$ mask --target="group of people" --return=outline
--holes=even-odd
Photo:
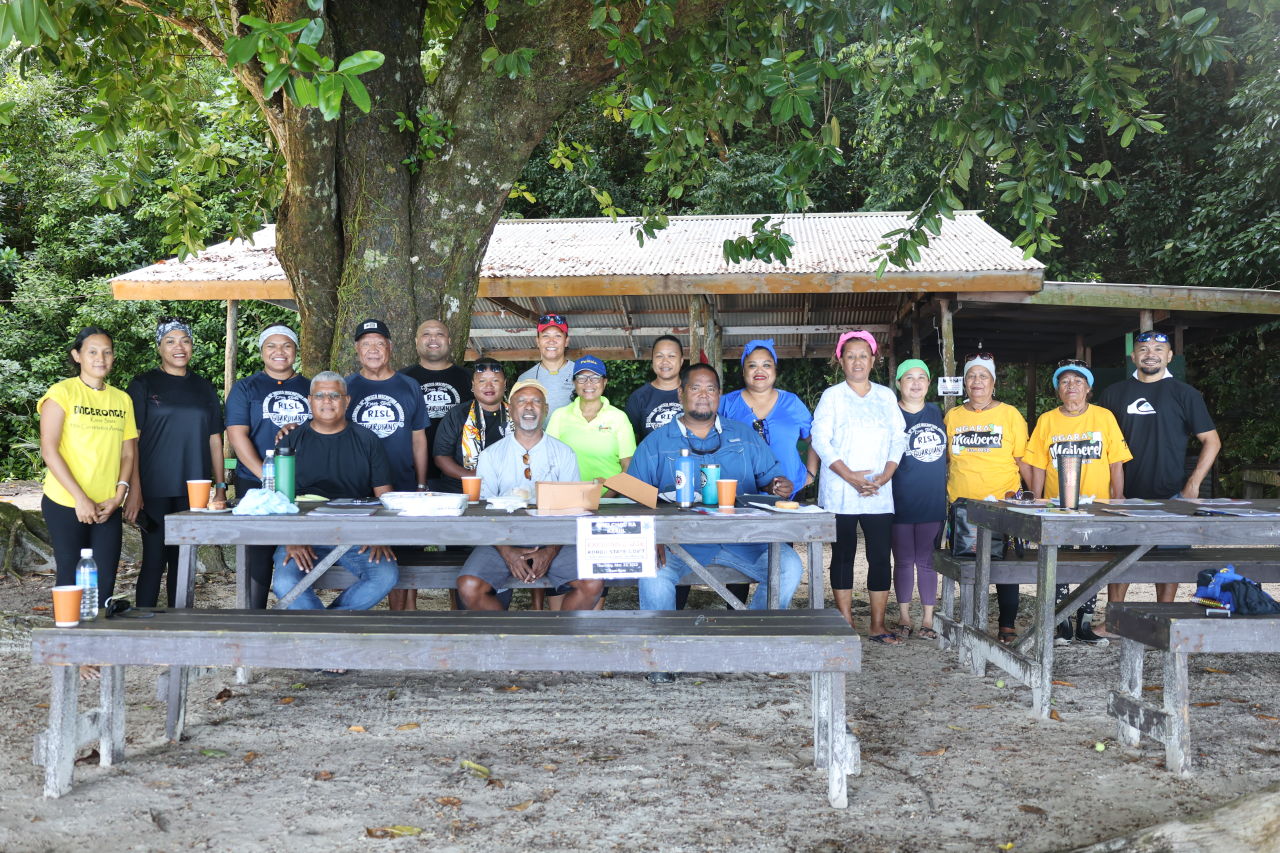
[[[685,450],[740,483],[740,490],[789,499],[816,480],[819,503],[838,518],[829,573],[836,606],[852,626],[853,561],[861,528],[869,568],[870,640],[892,646],[913,635],[931,638],[938,583],[931,564],[951,501],[1056,492],[1056,455],[1068,449],[1085,457],[1081,492],[1101,497],[1194,495],[1221,445],[1200,394],[1167,374],[1172,349],[1163,333],[1139,334],[1133,351],[1134,377],[1108,388],[1100,406],[1089,404],[1094,375],[1082,361],[1063,362],[1052,378],[1062,406],[1042,416],[1030,435],[1019,411],[995,400],[996,368],[991,354],[975,353],[964,362],[965,402],[945,414],[926,399],[932,378],[925,362],[910,358],[896,368],[897,395],[870,379],[879,348],[874,334],[860,329],[842,333],[833,352],[845,380],[825,391],[812,414],[796,394],[777,388],[778,354],[772,340],[750,340],[741,353],[743,388],[724,394],[713,366],[687,361],[679,339],[663,335],[651,348],[652,379],[631,394],[621,410],[608,401],[606,363],[592,355],[568,358],[569,325],[561,314],[545,314],[535,325],[540,358],[508,388],[503,364],[482,356],[467,369],[453,363],[451,335],[443,322],[428,319],[415,332],[417,363],[395,370],[390,329],[380,319],[365,320],[353,332],[358,371],[346,376],[327,370],[308,380],[296,372],[298,337],[287,325],[271,325],[257,337],[263,370],[236,382],[222,408],[212,383],[189,370],[195,335],[182,319],[164,318],[155,330],[159,367],[135,376],[124,393],[106,382],[114,361],[112,337],[99,327],[84,328],[69,351],[78,375],[53,385],[37,404],[46,474],[43,507],[54,540],[59,584],[72,583],[80,548],[92,548],[100,568],[100,599],[113,594],[123,519],[141,527],[143,553],[136,594],[139,606],[155,606],[166,570],[168,603],[173,604],[177,548],[164,546],[164,515],[188,509],[186,481],[210,479],[216,500],[224,499],[222,429],[235,450],[238,493],[260,486],[267,451],[289,448],[297,455],[297,492],[333,499],[371,499],[391,490],[462,492],[461,477],[481,476],[483,498],[532,492],[536,481],[600,480],[624,471],[665,493],[674,492],[677,461]],[[602,582],[579,579],[572,546],[477,546],[467,557],[456,584],[461,606],[474,610],[506,607],[504,580],[549,578],[552,608],[585,609],[601,606]],[[414,609],[416,590],[398,590],[397,547],[371,545],[348,551],[339,562],[358,579],[327,606],[365,610],[388,596],[392,609]],[[264,608],[271,590],[282,598],[330,549],[298,544],[247,548],[251,607]],[[767,603],[768,545],[737,542],[683,548],[698,562],[733,567],[759,584],[748,606],[762,609]],[[662,610],[684,606],[680,583],[690,569],[681,555],[659,552],[657,577],[639,581],[640,608]],[[787,608],[801,580],[801,561],[793,548],[781,548],[778,599]],[[1017,587],[998,588],[1000,639],[1013,640]],[[1181,473],[1187,435],[1201,439],[1200,460],[1190,477]],[[1076,636],[1093,642],[1089,603],[1080,614]],[[900,608],[896,627],[885,624],[891,582]],[[324,604],[308,589],[291,606],[317,609]],[[924,610],[918,628],[909,619],[914,586]]]

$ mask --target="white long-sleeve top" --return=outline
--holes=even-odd
[[[827,510],[842,514],[880,514],[894,512],[892,481],[881,486],[875,496],[862,497],[853,486],[828,469],[836,460],[842,461],[851,471],[869,471],[868,478],[880,475],[890,462],[899,463],[906,446],[905,421],[893,392],[885,386],[872,383],[869,393],[862,397],[845,381],[824,391],[814,412],[811,442],[822,463],[819,484],[819,503]]]

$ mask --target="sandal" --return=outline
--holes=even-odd
[[[922,626],[916,633],[916,636],[926,640],[936,640],[939,636],[937,632],[931,627]]]
[[[867,636],[869,640],[883,645],[894,646],[898,645],[902,643],[902,639],[892,633],[882,633],[884,634],[871,635]]]
[[[914,633],[912,626],[908,623],[898,623],[894,629],[894,633],[903,639],[908,639],[912,637]]]
[[[1016,629],[1002,627],[998,629],[998,639],[1001,644],[1012,644],[1017,640],[1018,634]]]

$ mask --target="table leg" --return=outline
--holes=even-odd
[[[827,683],[829,696],[828,715],[828,738],[829,756],[827,766],[829,804],[835,808],[848,808],[847,779],[851,767],[850,748],[845,709],[845,674],[841,672],[827,672],[820,675]]]
[[[825,678],[825,673],[817,672],[811,674],[811,706],[813,721],[813,751],[815,768],[820,770],[827,769],[831,754],[830,733],[830,684]]]
[[[193,545],[180,545],[178,562],[179,574],[176,585],[175,598],[175,607],[180,608],[189,608],[193,605],[196,570],[197,547]]]
[[[973,610],[973,620],[971,627],[976,631],[983,633],[987,632],[990,588],[991,548],[992,532],[989,528],[978,526],[977,532]],[[963,640],[960,645],[963,654],[967,654],[970,668],[974,675],[986,676],[987,660],[980,643]]]
[[[1038,551],[1037,569],[1036,614],[1032,629],[1034,637],[1030,668],[1032,700],[1033,711],[1038,717],[1047,718],[1050,708],[1052,671],[1054,650],[1056,566],[1058,547],[1042,544]]]
[[[236,608],[241,609],[249,609],[251,605],[249,599],[249,586],[246,561],[247,551],[246,546],[237,544],[235,548],[236,574]],[[235,672],[235,683],[243,685],[248,683],[251,679],[251,669],[247,667],[238,667]]]
[[[961,578],[958,582],[959,588],[960,604],[959,621],[961,625],[976,626],[975,608],[977,595],[975,581],[973,577],[966,578],[966,574],[962,570]],[[959,632],[956,636],[955,645],[960,665],[967,666],[970,659],[968,649],[968,643],[964,632]]]
[[[1188,775],[1190,770],[1189,717],[1189,689],[1186,652],[1166,651],[1164,655],[1164,709],[1167,715],[1166,742],[1166,769],[1181,775]]]
[[[100,766],[110,766],[123,758],[124,750],[125,720],[124,681],[125,665],[105,665],[100,668],[100,726],[101,736],[99,746]]]
[[[177,742],[180,738],[185,719],[185,700],[189,679],[189,669],[184,666],[172,666],[168,668],[166,734],[170,741]],[[176,586],[175,603],[176,608],[189,608],[193,605],[196,570],[197,550],[196,545],[180,545],[178,562],[179,574]]]
[[[1120,680],[1118,692],[1136,702],[1141,700],[1144,647],[1142,643],[1126,638],[1120,638]],[[1125,723],[1122,718],[1117,723],[1119,741],[1125,746],[1134,747],[1138,745],[1141,733],[1139,729]]]
[[[49,723],[43,741],[43,765],[45,769],[44,797],[55,798],[71,791],[79,725],[78,704],[79,676],[78,667],[74,665],[53,665],[51,669],[52,685],[49,709]]]
[[[822,555],[822,542],[812,541],[808,543],[809,587],[810,609],[825,609],[825,588],[824,569]]]
[[[780,609],[780,564],[782,543],[772,541],[769,545],[768,558],[768,579],[767,602],[768,609],[773,610]]]

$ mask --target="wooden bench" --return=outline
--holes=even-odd
[[[860,671],[860,640],[836,611],[818,610],[731,612],[457,612],[159,610],[153,619],[101,619],[72,628],[42,628],[32,632],[32,662],[52,667],[52,691],[47,729],[37,737],[33,761],[45,767],[45,797],[58,797],[71,789],[76,750],[97,741],[102,766],[110,765],[124,757],[124,666],[129,665],[188,667],[344,668],[378,670],[454,671],[773,672],[812,674],[814,766],[827,772],[829,803],[839,809],[847,806],[847,775],[860,772],[860,747],[845,721],[845,673]],[[78,664],[101,665],[100,706],[83,714],[78,711]],[[181,736],[185,691],[168,713],[178,718],[171,737]]]
[[[1107,606],[1105,629],[1121,637],[1119,689],[1109,695],[1108,713],[1118,720],[1118,739],[1127,746],[1137,746],[1142,733],[1166,745],[1166,768],[1183,776],[1190,771],[1189,693],[1187,656],[1192,653],[1280,653],[1280,616],[1231,617],[1206,616],[1206,608],[1189,603],[1129,603]],[[1143,657],[1146,647],[1163,653],[1163,702],[1160,708],[1142,701]]]

